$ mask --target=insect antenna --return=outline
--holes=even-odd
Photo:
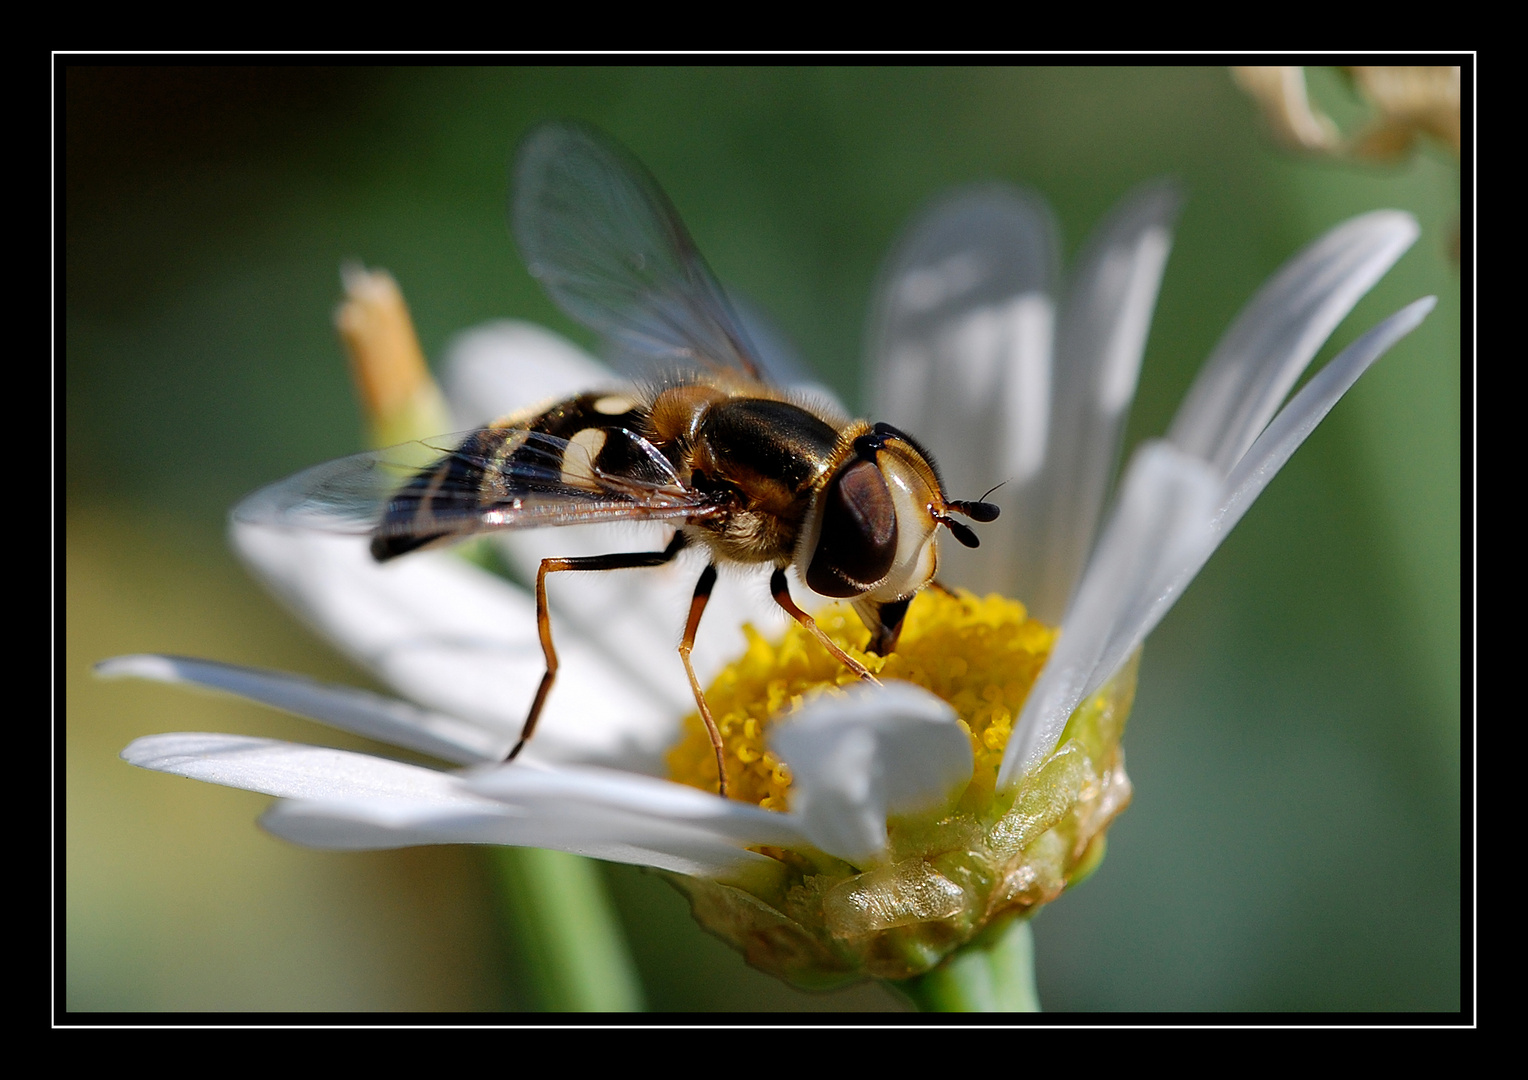
[[[1000,515],[1000,507],[985,501],[988,495],[1003,485],[999,484],[987,492],[978,500],[946,500],[946,509],[964,515],[980,523],[986,523],[994,520]],[[969,548],[978,548],[980,539],[968,526],[951,518],[948,514],[935,511],[931,514],[937,523],[946,527],[961,544]]]
[[[1003,481],[988,490],[979,500],[947,500],[946,504],[949,509],[969,517],[978,522],[985,523],[993,521],[999,516],[1000,507],[986,501],[989,496],[1007,481]]]

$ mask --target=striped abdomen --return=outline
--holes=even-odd
[[[518,415],[470,433],[451,454],[413,476],[389,499],[371,538],[371,554],[381,562],[444,540],[456,539],[492,528],[512,527],[521,516],[527,524],[561,524],[612,517],[631,517],[630,508],[655,492],[671,494],[678,480],[650,446],[634,433],[642,430],[646,412],[641,404],[624,395],[589,393],[565,400],[536,415]]]

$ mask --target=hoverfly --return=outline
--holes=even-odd
[[[695,588],[678,651],[717,757],[720,794],[726,795],[722,740],[691,662],[691,650],[721,562],[770,567],[773,599],[854,673],[869,680],[871,672],[837,646],[791,598],[785,571],[793,565],[814,593],[850,601],[871,633],[869,648],[883,656],[894,648],[909,601],[935,579],[939,525],[971,548],[978,538],[952,514],[987,523],[999,513],[990,502],[950,500],[932,459],[913,438],[886,424],[848,419],[768,381],[738,317],[656,180],[629,154],[587,127],[550,123],[528,135],[517,154],[510,222],[530,272],[566,312],[602,334],[641,377],[640,388],[585,393],[457,435],[319,465],[253,495],[235,513],[244,520],[368,533],[372,557],[382,562],[430,546],[492,531],[617,521],[654,521],[673,525],[673,538],[663,550],[541,560],[535,583],[537,622],[546,668],[508,761],[515,759],[533,734],[558,670],[547,603],[546,578],[550,573],[656,567],[697,546],[710,556]]]

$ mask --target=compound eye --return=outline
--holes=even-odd
[[[867,592],[890,571],[897,549],[897,525],[895,508],[890,490],[875,463],[861,459],[841,470],[824,492],[820,536],[805,578],[809,587],[822,595],[838,598],[857,596]]]

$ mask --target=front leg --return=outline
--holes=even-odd
[[[827,651],[862,679],[879,684],[871,672],[841,649],[817,624],[815,620],[795,604],[790,595],[784,567],[775,569],[771,579],[771,592],[776,602],[801,625],[815,636]]]
[[[536,579],[536,612],[538,631],[547,669],[541,680],[518,741],[504,760],[513,761],[533,735],[538,720],[554,681],[559,664],[552,638],[545,583],[548,573],[564,571],[593,571],[653,567],[668,563],[684,548],[686,541],[683,532],[677,532],[668,546],[661,552],[622,553],[587,557],[542,559]]]
[[[713,718],[692,664],[691,655],[700,620],[716,582],[717,572],[714,564],[709,564],[703,572],[693,594],[690,610],[679,650],[701,718],[705,726],[715,754],[718,773],[719,795],[727,798],[727,781],[724,762],[724,745],[718,727]]]

